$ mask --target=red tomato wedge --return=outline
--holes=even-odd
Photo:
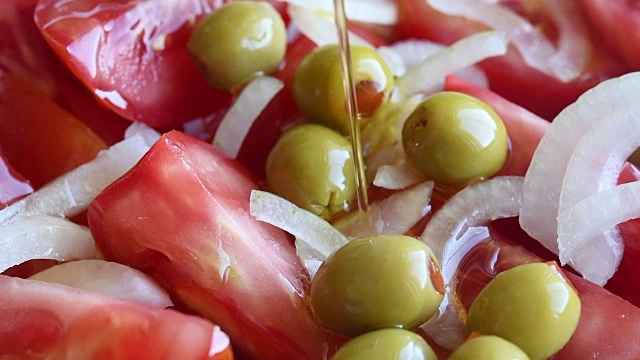
[[[91,292],[76,289],[56,284],[27,280],[0,275],[0,357],[20,359],[128,359],[233,360],[231,349],[222,342],[220,336],[215,337],[215,326],[208,321],[171,310],[156,308]]]
[[[38,188],[49,181],[94,158],[99,151],[106,148],[106,144],[86,125],[71,115],[48,98],[12,76],[0,70],[0,148],[3,154],[20,174],[29,180],[34,187]]]
[[[564,359],[635,359],[640,357],[640,348],[636,340],[640,335],[640,309],[606,290],[571,273],[565,272],[580,297],[582,307],[580,320],[576,332],[565,347],[551,358],[555,360]],[[458,288],[465,306],[469,306],[482,288],[496,275],[500,272],[521,264],[544,261],[523,248],[497,239],[481,243],[468,254],[461,264],[458,277],[460,281]]]
[[[594,39],[591,34],[584,32],[580,34],[591,45],[592,53],[582,74],[575,80],[565,83],[526,65],[517,50],[511,46],[507,55],[486,60],[479,64],[488,76],[491,89],[509,100],[519,104],[549,121],[553,119],[564,107],[576,100],[580,94],[604,80],[622,74],[626,68],[606,52]],[[397,29],[399,38],[423,38],[449,45],[462,38],[487,28],[482,24],[460,17],[448,16],[434,10],[423,0],[398,0],[399,10],[399,23]],[[554,23],[549,17],[550,10],[521,15],[528,16],[537,26],[542,26],[552,39],[557,29],[549,25]],[[571,14],[573,21],[585,23],[580,13]],[[531,3],[531,8],[536,8],[541,2],[524,1],[523,8],[528,8],[526,4]]]
[[[621,57],[630,68],[635,71],[640,70],[640,52],[637,48],[637,45],[640,41],[640,8],[636,1],[587,0],[576,0],[592,26],[604,40],[611,50]]]
[[[176,127],[188,120],[207,117],[221,108],[230,106],[231,94],[211,89],[186,48],[186,43],[193,27],[200,16],[223,4],[222,0],[141,1],[133,0],[106,1],[98,0],[64,1],[60,0],[40,0],[35,9],[35,22],[53,49],[78,78],[82,81],[103,104],[127,119],[140,121],[157,128],[166,129]]]
[[[286,234],[281,230],[256,220],[249,214],[250,191],[259,188],[249,174],[236,162],[227,158],[211,145],[176,131],[165,134],[130,172],[104,190],[91,205],[88,211],[89,225],[98,245],[107,259],[129,265],[151,275],[167,288],[174,301],[218,323],[240,350],[260,359],[322,359],[325,353],[335,348],[338,340],[323,331],[314,320],[303,297],[302,267]]]

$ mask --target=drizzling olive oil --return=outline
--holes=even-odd
[[[365,173],[359,124],[360,118],[357,101],[356,92],[356,87],[352,63],[344,0],[334,0],[334,7],[335,21],[338,33],[338,45],[340,50],[342,70],[344,81],[344,87],[347,110],[349,122],[349,129],[350,137],[354,159],[354,167],[356,183],[356,191],[358,206],[362,213],[367,213],[369,205],[368,200],[367,185]]]

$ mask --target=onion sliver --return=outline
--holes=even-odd
[[[20,217],[11,223],[0,225],[0,273],[11,267],[33,259],[49,259],[63,261],[101,258],[95,246],[93,238],[88,228],[75,224],[68,220],[49,216],[34,216],[30,217]]]
[[[474,0],[427,0],[431,7],[448,15],[460,16],[483,23],[495,29],[506,32],[511,42],[516,46],[525,62],[531,67],[565,82],[569,82],[579,76],[582,71],[591,48],[580,45],[574,45],[561,37],[560,47],[556,49],[543,33],[524,18],[507,8],[497,4]],[[554,6],[557,11],[569,9],[567,6]],[[575,17],[574,13],[563,13],[563,17]]]
[[[276,78],[268,76],[259,76],[250,82],[243,90],[232,106],[228,111],[218,127],[212,143],[221,149],[228,156],[232,158],[236,157],[245,138],[254,121],[277,93],[283,88],[283,82]]]
[[[621,260],[624,247],[623,240],[616,226],[620,223],[631,219],[640,217],[640,204],[637,200],[640,196],[640,181],[624,184],[599,192],[584,199],[560,214],[558,218],[558,239],[560,250],[560,259],[562,263],[568,263],[583,274],[585,278],[597,284],[602,285],[614,274]]]
[[[507,51],[508,40],[505,33],[497,31],[485,31],[470,36],[460,40],[452,45],[431,55],[418,64],[409,68],[405,74],[396,81],[399,92],[405,97],[421,92],[426,93],[431,93],[443,87],[446,76],[488,58],[500,55],[504,55]]]
[[[637,95],[640,91],[640,73],[632,73],[623,76],[605,81],[584,93],[577,101],[564,109],[552,122],[537,148],[525,177],[525,181],[523,189],[523,204],[520,216],[520,225],[528,234],[554,253],[558,255],[557,230],[557,220],[561,190],[569,162],[575,148],[582,137],[595,124],[601,121],[607,121],[608,116],[619,109],[625,107],[630,103],[637,101]]]
[[[293,5],[289,5],[288,9],[288,13],[294,23],[299,30],[303,34],[318,46],[322,46],[330,44],[338,44],[338,35],[333,17],[320,15],[307,8]],[[369,42],[349,31],[350,45],[361,45],[373,47]]]
[[[99,260],[79,260],[57,265],[33,275],[29,279],[61,284],[81,289],[92,291],[119,298],[127,299],[161,308],[169,307],[173,305],[165,289],[158,285],[151,277],[140,271],[118,263]]]
[[[105,150],[101,151],[94,160],[84,164],[49,183],[37,191],[0,211],[0,224],[6,224],[22,216],[45,215],[63,217],[72,217],[87,209],[90,202],[107,186],[135,165],[139,160],[150,148],[141,136],[134,136],[118,143]]]
[[[396,165],[385,165],[378,167],[373,183],[376,186],[387,189],[396,190],[404,189],[424,181],[424,176],[417,171],[407,162]]]
[[[385,199],[378,202],[372,203],[368,211],[368,218],[363,219],[361,213],[356,211],[352,212],[333,224],[341,233],[351,238],[358,238],[375,235],[384,234],[388,235],[403,234],[407,233],[422,218],[426,215],[430,208],[429,203],[434,184],[430,180],[402,191],[397,192]]]
[[[124,136],[125,139],[137,136],[139,136],[143,138],[147,146],[151,147],[161,136],[159,132],[147,125],[143,123],[139,122],[134,122],[130,125],[129,125],[125,131]]]
[[[318,266],[331,254],[349,241],[346,237],[325,220],[314,214],[298,207],[289,201],[278,196],[264,191],[253,190],[250,197],[250,212],[257,220],[269,223],[295,236],[297,252],[312,277],[314,276]]]
[[[345,0],[344,3],[347,19],[361,22],[374,24],[387,25],[393,25],[397,23],[398,17],[398,7],[395,1],[385,0]],[[333,14],[334,10],[334,5],[332,0],[285,0],[289,5],[289,7],[294,6],[302,7],[312,11],[329,14]],[[332,31],[335,32],[335,27]]]
[[[445,298],[440,307],[439,315],[433,318],[422,327],[440,345],[451,349],[456,347],[464,341],[467,331],[458,313],[455,302],[455,274],[460,262],[468,250],[488,237],[488,230],[484,227],[476,228],[485,225],[494,220],[518,215],[522,204],[522,193],[523,177],[506,176],[495,178],[472,185],[462,190],[452,197],[430,220],[421,236],[421,240],[425,242],[433,251],[441,267],[443,278],[447,286]]]

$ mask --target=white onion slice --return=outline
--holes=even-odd
[[[575,148],[580,140],[589,130],[595,124],[602,121],[608,121],[608,116],[618,110],[637,100],[637,95],[640,91],[640,73],[633,73],[605,81],[584,93],[577,101],[564,109],[552,122],[533,155],[531,163],[525,177],[525,181],[523,189],[523,205],[520,217],[520,225],[530,236],[536,239],[549,250],[558,255],[557,230],[557,217],[559,213],[559,203],[562,186],[569,162]]]
[[[219,326],[214,326],[214,330],[212,334],[211,345],[208,355],[210,358],[214,358],[214,355],[218,354],[226,350],[230,345],[230,339],[228,335],[224,332],[223,332]]]
[[[560,46],[556,49],[543,33],[524,18],[512,11],[498,4],[474,0],[427,0],[430,6],[439,11],[451,16],[460,16],[483,23],[497,30],[506,32],[510,40],[516,47],[528,65],[542,72],[565,82],[571,81],[581,74],[586,61],[589,57],[590,48],[584,39],[585,35],[577,36],[570,34],[571,38],[567,39],[566,35],[561,35]],[[570,5],[553,6],[555,11],[563,11],[562,17],[575,17],[575,11],[571,13]],[[566,24],[560,22],[561,26]],[[575,42],[580,44],[571,44]]]
[[[381,57],[386,61],[394,75],[399,77],[405,74],[408,67],[414,66],[423,61],[429,56],[445,48],[445,45],[427,40],[422,40],[412,39],[410,40],[398,41],[391,45],[387,46],[380,46],[377,50]],[[463,79],[483,87],[490,87],[486,73],[476,66],[468,66],[452,73],[456,76]]]
[[[75,224],[68,220],[49,216],[18,217],[13,223],[0,225],[0,273],[11,267],[33,259],[49,259],[63,261],[86,259],[95,259],[101,257],[96,247],[92,236],[88,228]]]
[[[568,263],[578,270],[589,280],[599,285],[603,285],[612,277],[620,262],[624,247],[623,240],[616,225],[625,221],[640,217],[640,203],[636,200],[640,198],[640,182],[626,183],[594,194],[577,203],[558,216],[558,239],[560,250],[560,259],[562,263]]]
[[[232,158],[236,157],[245,138],[253,123],[260,114],[273,98],[283,87],[283,82],[276,78],[268,76],[259,76],[246,85],[221,122],[217,130],[212,143],[221,149],[228,156]]]
[[[416,170],[408,162],[403,162],[398,165],[385,165],[378,167],[375,177],[373,181],[373,185],[386,189],[395,190],[405,189],[409,187],[417,184],[425,180],[425,177]]]
[[[21,216],[45,215],[63,217],[72,217],[87,209],[90,202],[107,186],[122,175],[137,163],[140,159],[150,148],[141,136],[135,136],[124,140],[99,153],[95,159],[59,177],[30,195],[4,209],[0,210],[0,224],[6,224]]]
[[[451,349],[456,347],[464,341],[467,331],[462,321],[458,315],[452,299],[455,289],[455,274],[460,262],[468,250],[488,237],[488,231],[485,227],[476,228],[497,219],[518,216],[522,201],[523,177],[507,176],[509,177],[498,177],[472,185],[462,190],[451,198],[431,219],[421,236],[421,240],[425,242],[433,251],[441,267],[443,278],[447,287],[445,298],[439,309],[439,315],[433,318],[422,327],[440,345]]]
[[[431,55],[418,64],[408,69],[406,73],[395,82],[400,92],[405,98],[419,92],[430,93],[442,88],[446,76],[488,58],[506,54],[508,41],[505,33],[497,31],[485,31],[470,36],[460,40],[452,45]]]
[[[387,25],[393,25],[397,23],[398,17],[398,7],[395,1],[385,0],[345,0],[344,3],[347,19],[361,22],[374,24]],[[332,0],[285,0],[289,5],[289,7],[293,6],[302,7],[312,11],[330,14],[334,14],[334,5]],[[333,32],[336,32],[334,27]]]
[[[419,220],[423,218],[430,209],[429,203],[434,184],[430,181],[427,181],[402,191],[397,192],[387,198],[372,204],[368,211],[368,218],[364,220],[358,211],[352,212],[334,223],[334,227],[351,239],[383,234],[389,235],[404,234],[408,232]]]
[[[640,103],[631,103],[612,113],[604,120],[596,124],[580,139],[569,161],[560,196],[558,227],[561,228],[560,219],[564,212],[582,200],[596,193],[615,187],[620,173],[627,159],[640,145]],[[593,235],[588,239],[590,246],[577,246],[566,241],[574,241],[576,237],[566,234],[567,224],[562,224],[565,233],[558,232],[558,242],[560,259],[563,264],[568,262],[587,279],[599,285],[604,285],[617,269],[621,260],[624,247],[622,237],[617,227],[601,229],[601,235]],[[606,205],[610,202],[593,203],[606,211],[615,211]],[[580,233],[585,230],[573,227]],[[630,197],[627,201],[636,202]]]
[[[338,34],[336,30],[336,25],[333,17],[318,14],[308,8],[293,5],[289,5],[288,9],[288,13],[293,22],[300,31],[303,34],[318,46],[338,43]],[[350,45],[360,45],[374,47],[369,42],[349,31],[349,40]]]
[[[278,196],[264,191],[253,190],[250,197],[250,212],[257,220],[269,223],[295,236],[298,255],[313,278],[318,266],[331,254],[349,241],[346,237],[325,220],[314,214],[298,207],[289,201]]]
[[[143,123],[139,122],[134,122],[126,128],[124,135],[124,138],[127,139],[132,137],[139,136],[143,138],[147,146],[151,147],[161,136],[159,132],[147,125]]]
[[[57,265],[33,275],[30,279],[65,285],[81,289],[92,291],[119,298],[127,299],[161,308],[169,307],[173,305],[165,289],[158,285],[151,277],[140,271],[122,264],[100,260],[78,260]]]

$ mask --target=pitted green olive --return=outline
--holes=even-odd
[[[483,335],[470,339],[466,341],[452,353],[448,360],[530,360],[524,351],[514,344],[504,339],[497,336],[487,335]]]
[[[296,71],[293,88],[293,95],[299,109],[307,120],[330,127],[346,136],[349,132],[348,116],[343,84],[343,78],[338,45],[326,45],[315,50],[305,57]],[[365,46],[353,45],[351,49],[351,54],[356,92],[358,112],[364,122],[387,100],[393,85],[393,77],[387,65],[374,49]]]
[[[428,97],[418,106],[405,122],[402,133],[403,145],[408,160],[425,175],[440,184],[454,186],[465,186],[474,181],[487,178],[498,172],[506,161],[508,150],[508,141],[505,127],[499,116],[484,102],[465,94],[453,92],[441,92]]]
[[[345,209],[355,196],[355,176],[351,146],[348,140],[329,128],[315,124],[303,124],[295,127],[283,134],[269,154],[266,164],[266,178],[269,186],[272,191],[301,207],[327,219],[336,213]]]
[[[410,331],[399,329],[383,329],[364,334],[352,339],[346,343],[332,356],[330,360],[437,360],[437,356],[424,339],[418,335]]]
[[[268,74],[275,71],[284,57],[287,43],[285,24],[278,12],[268,2],[258,1],[236,1],[225,4],[207,16],[194,30],[188,42],[188,48],[207,77],[211,87],[228,91],[234,91],[257,75]]]
[[[573,288],[555,266],[542,263],[534,263],[519,266],[498,274],[481,292],[471,306],[468,315],[467,326],[471,331],[499,336],[515,344],[527,353],[532,360],[546,359],[558,351],[569,341],[577,326],[580,316],[581,306],[580,299]]]
[[[444,294],[444,283],[434,256],[426,244],[414,238],[401,235],[379,235],[351,241],[331,255],[321,266],[311,284],[310,297],[311,306],[319,322],[332,331],[348,336],[355,336],[370,331],[385,328],[397,328],[412,329],[424,323],[436,312]]]

